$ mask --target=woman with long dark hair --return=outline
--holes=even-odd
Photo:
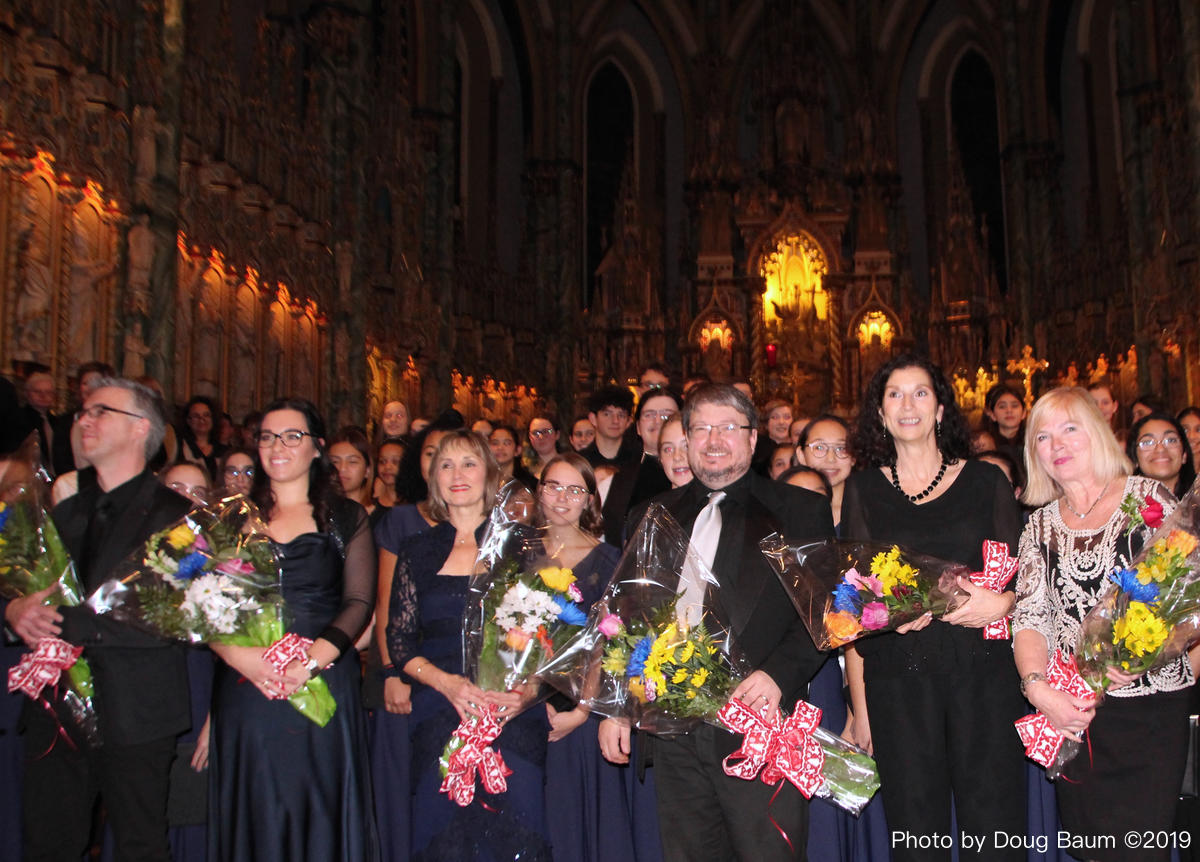
[[[179,436],[179,444],[175,460],[202,464],[210,476],[217,476],[218,459],[230,448],[219,443],[214,432],[215,422],[218,412],[215,402],[206,396],[195,396],[188,401],[183,411],[184,423]]]
[[[306,657],[278,673],[262,660],[263,648],[214,644],[213,650],[221,659],[214,682],[210,755],[210,858],[226,860],[372,860],[378,857],[369,781],[365,764],[365,726],[359,700],[360,673],[354,643],[370,617],[374,599],[375,551],[365,512],[360,505],[337,495],[325,448],[324,425],[313,404],[303,399],[280,399],[266,407],[257,439],[258,463],[250,495],[260,510],[280,562],[282,592],[293,618],[288,630],[313,640]],[[337,701],[337,711],[325,727],[318,726],[283,699],[319,673]]]
[[[1025,761],[1012,723],[1025,713],[1008,641],[985,640],[979,628],[1010,613],[1013,593],[991,593],[959,577],[959,586],[970,595],[963,606],[936,622],[927,615],[895,632],[861,639],[846,650],[846,670],[852,698],[854,741],[875,753],[889,829],[909,836],[950,835],[952,797],[960,834],[1025,835]],[[1014,551],[1022,520],[1009,483],[997,467],[969,459],[969,431],[942,370],[923,357],[905,354],[890,361],[875,374],[864,394],[852,444],[856,461],[864,468],[849,475],[843,500],[841,530],[843,537],[902,546],[966,565],[971,572],[983,570],[982,542],[997,539]],[[903,841],[892,846],[894,859],[950,859],[950,850],[930,850]],[[1024,850],[989,848],[989,858],[1024,859]]]
[[[1165,413],[1150,413],[1137,420],[1131,428],[1126,441],[1126,453],[1136,468],[1135,474],[1146,476],[1160,481],[1175,498],[1180,498],[1191,486],[1196,474],[1192,451],[1183,426],[1178,420]]]

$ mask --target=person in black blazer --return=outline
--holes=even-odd
[[[190,727],[185,649],[146,634],[83,607],[57,608],[42,604],[50,590],[6,603],[4,614],[10,629],[32,647],[43,637],[58,637],[84,647],[95,681],[95,699],[101,745],[93,749],[80,740],[75,746],[58,738],[59,724],[40,707],[28,701],[22,721],[28,758],[24,789],[24,855],[27,860],[79,858],[87,848],[97,793],[102,797],[115,840],[116,859],[169,859],[166,808],[169,772],[177,735]],[[153,534],[184,516],[191,502],[160,484],[146,467],[147,458],[160,447],[165,425],[160,401],[151,390],[133,381],[109,378],[91,392],[78,416],[82,451],[93,465],[81,471],[78,492],[57,505],[52,514],[76,566],[85,591],[91,593],[112,575],[114,568]]]
[[[732,692],[748,706],[769,715],[780,707],[789,708],[804,692],[806,684],[823,660],[774,572],[757,546],[762,537],[779,530],[792,542],[833,536],[833,523],[828,501],[816,493],[771,481],[749,470],[756,439],[754,404],[732,386],[708,384],[696,389],[684,406],[682,418],[688,438],[690,465],[696,478],[689,484],[655,497],[689,533],[713,491],[726,492],[720,505],[721,529],[712,568],[731,627],[754,671]],[[807,803],[794,787],[786,784],[768,813],[774,787],[725,776],[721,761],[739,747],[740,737],[704,724],[690,734],[670,740],[656,738],[653,751],[660,822],[665,860],[753,858],[758,859],[803,859],[807,830]],[[601,748],[606,757],[619,763],[629,758],[628,729],[608,721],[601,727]],[[771,818],[788,834],[786,842]]]
[[[679,412],[680,396],[673,391],[659,387],[651,387],[640,398],[635,414],[635,426],[643,450],[638,460],[621,467],[613,478],[603,503],[604,540],[619,548],[622,543],[622,529],[628,512],[638,504],[668,490],[671,486],[658,458],[658,443],[661,427],[667,419]]]

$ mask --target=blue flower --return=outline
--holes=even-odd
[[[857,614],[861,607],[862,602],[855,587],[843,580],[835,589],[833,597],[833,606],[836,611]]]
[[[627,677],[634,677],[641,676],[644,670],[644,665],[650,653],[653,643],[654,638],[648,635],[639,640],[633,650],[627,667],[626,674]]]
[[[177,572],[175,576],[179,579],[184,580],[189,580],[200,574],[209,558],[207,554],[197,551],[193,551],[180,560]]]
[[[11,509],[7,506],[4,507],[0,512],[0,533],[4,530],[11,513]]]
[[[584,625],[587,620],[587,616],[575,603],[559,597],[553,597],[552,601],[559,608],[558,619],[566,624],[580,626]]]
[[[1142,602],[1149,605],[1156,605],[1159,599],[1159,585],[1153,581],[1144,585],[1139,581],[1135,570],[1127,569],[1119,569],[1108,577],[1118,585],[1120,590],[1128,595],[1131,601]]]

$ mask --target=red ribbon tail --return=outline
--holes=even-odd
[[[780,779],[775,788],[767,807],[767,812],[769,821],[773,827],[777,830],[787,845],[791,854],[795,855],[795,849],[786,831],[780,826],[771,813],[771,809],[783,788],[786,783],[786,779]]]

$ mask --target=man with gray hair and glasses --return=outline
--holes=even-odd
[[[94,676],[100,745],[93,748],[80,738],[69,743],[59,738],[60,730],[69,732],[74,725],[55,699],[55,716],[28,700],[24,706],[22,726],[28,755],[24,784],[23,842],[25,860],[79,859],[87,850],[97,794],[102,798],[114,836],[116,859],[169,860],[167,810],[168,778],[177,736],[189,728],[190,713],[184,648],[143,633],[84,607],[65,608],[48,605],[53,588],[5,603],[3,611],[8,628],[33,649],[43,637],[57,637],[83,647]],[[153,534],[185,516],[191,501],[160,484],[146,464],[161,444],[166,424],[157,394],[140,383],[120,378],[100,378],[75,416],[82,453],[92,465],[79,472],[78,490],[55,507],[52,516],[74,561],[86,594],[109,579],[118,565]]]

